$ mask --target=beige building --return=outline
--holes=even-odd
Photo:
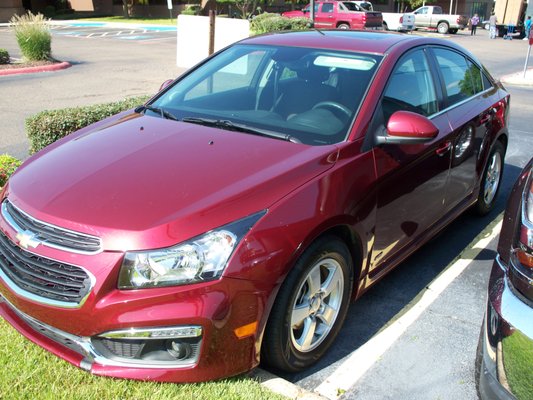
[[[0,22],[6,22],[10,20],[13,15],[18,14],[22,14],[26,11],[23,6],[22,0],[2,0],[0,4]]]

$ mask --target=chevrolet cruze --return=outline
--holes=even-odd
[[[239,374],[263,362],[277,370],[296,371],[312,365],[328,350],[340,329],[350,303],[465,210],[472,208],[485,215],[492,208],[500,185],[508,139],[509,95],[472,54],[445,40],[377,32],[312,31],[256,36],[224,49],[167,85],[147,103],[75,132],[28,159],[12,177],[0,196],[0,314],[25,337],[73,364],[97,375],[176,382],[201,381]]]

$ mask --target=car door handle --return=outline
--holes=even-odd
[[[452,145],[453,144],[449,141],[448,141],[443,144],[436,150],[436,154],[440,156],[442,156],[447,152],[449,151]]]

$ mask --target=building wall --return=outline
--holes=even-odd
[[[24,9],[22,4],[22,0],[2,0],[0,6],[0,22],[9,22],[13,15],[17,14],[21,15],[25,13],[25,9]]]
[[[72,9],[79,11],[85,11],[94,12],[100,14],[111,14],[113,9],[112,0],[69,0]]]

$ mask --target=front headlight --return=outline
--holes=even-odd
[[[198,237],[169,248],[138,252],[126,252],[119,276],[118,285],[119,289],[133,289],[179,285],[211,280],[219,278],[224,270],[231,255],[239,242],[251,228],[266,212],[260,212],[225,226],[206,233]]]

